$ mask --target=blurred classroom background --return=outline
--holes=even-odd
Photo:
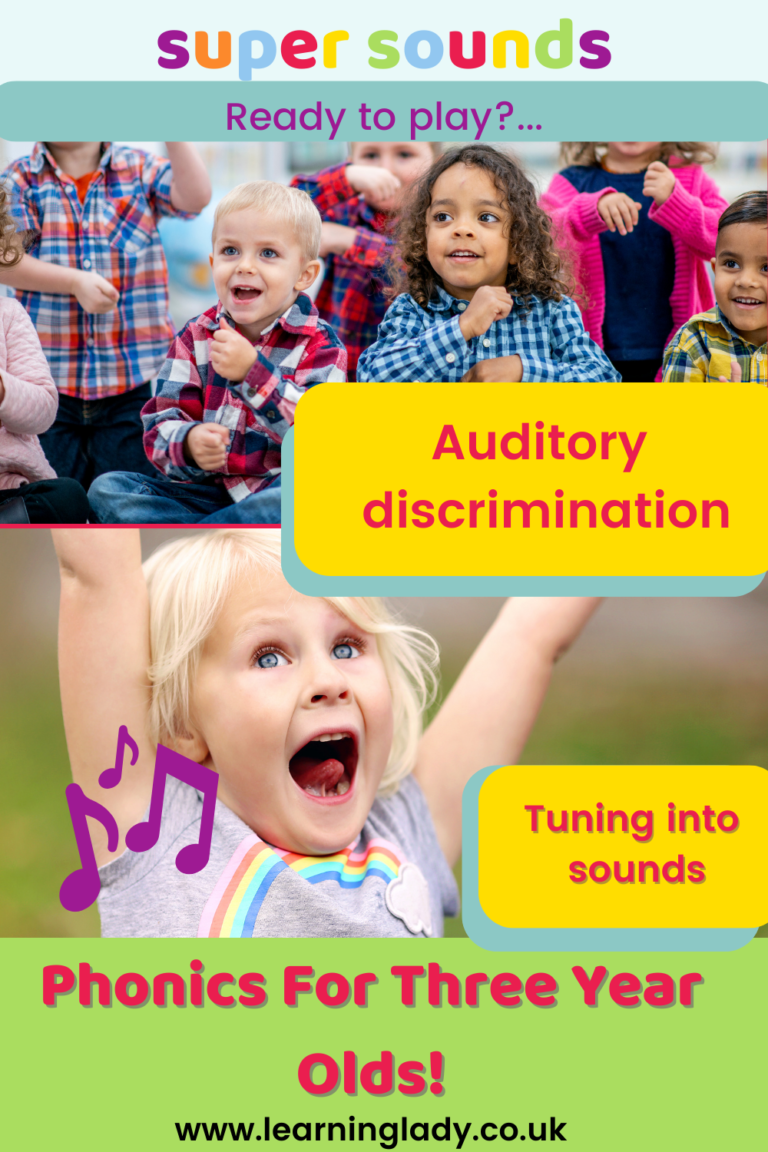
[[[214,210],[218,200],[238,183],[260,179],[288,183],[294,175],[312,173],[346,159],[348,145],[342,142],[293,141],[289,142],[242,143],[209,142],[197,144],[206,164],[214,189],[211,204],[193,221],[166,219],[161,222],[160,230],[168,261],[171,315],[176,329],[182,328],[189,318],[205,310],[216,301],[208,260]],[[706,168],[730,202],[743,192],[766,187],[766,145],[764,141],[755,143],[722,142],[716,162]],[[540,193],[544,190],[559,167],[557,142],[522,142],[511,150],[521,159]],[[15,158],[29,153],[33,143],[0,140],[0,172]],[[122,142],[148,151],[164,153],[164,145],[159,142]],[[318,278],[310,294],[316,295],[322,282]]]
[[[573,649],[558,663],[547,699],[521,759],[527,764],[614,765],[673,764],[768,765],[768,580],[752,593],[736,599],[613,599],[604,604]],[[95,936],[100,931],[95,907],[77,915],[64,911],[58,901],[59,885],[79,864],[63,790],[70,778],[60,710],[56,657],[58,573],[50,535],[44,530],[0,530],[0,931],[0,936]],[[441,647],[444,695],[498,611],[501,600],[430,598],[393,601],[401,616],[434,635]],[[168,529],[143,529],[145,553],[179,532]],[[463,935],[460,920],[447,922],[448,935]]]

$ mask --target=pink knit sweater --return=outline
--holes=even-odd
[[[650,207],[649,218],[670,231],[675,252],[675,278],[670,300],[674,326],[668,339],[695,314],[713,307],[714,299],[706,264],[714,255],[719,217],[728,205],[715,184],[698,165],[677,166],[673,157],[670,164],[676,178],[674,190],[665,203]],[[617,190],[609,187],[594,193],[578,193],[568,180],[558,173],[539,202],[552,219],[557,243],[569,250],[574,263],[573,272],[580,291],[584,325],[592,339],[603,348],[602,328],[605,312],[605,283],[599,234],[608,228],[597,211],[599,197]]]
[[[36,435],[48,429],[55,419],[58,403],[58,394],[33,324],[25,310],[15,299],[0,296],[0,373],[4,394],[0,407],[0,490],[18,488],[22,483],[55,478],[55,473],[47,462]]]

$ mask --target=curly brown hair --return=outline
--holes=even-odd
[[[488,173],[510,214],[508,234],[516,259],[508,268],[506,288],[528,305],[532,296],[558,301],[570,292],[561,257],[554,248],[549,217],[537,204],[535,188],[517,161],[511,156],[488,145],[472,144],[445,152],[411,189],[394,231],[396,242],[389,268],[390,288],[388,294],[393,296],[407,291],[424,308],[441,282],[427,258],[426,223],[435,183],[446,170],[456,164],[479,168]]]
[[[717,158],[717,145],[713,143],[699,142],[660,142],[658,159],[667,165],[672,157],[680,161],[679,166],[712,162]],[[608,146],[607,142],[562,142],[560,149],[560,162],[565,166],[575,165],[590,166],[599,165]]]
[[[4,187],[0,184],[0,267],[10,268],[18,264],[24,254],[24,249],[21,235],[17,231],[16,224],[8,210],[8,195]]]

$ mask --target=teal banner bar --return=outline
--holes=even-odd
[[[366,131],[380,139],[479,140],[510,143],[537,138],[548,140],[631,138],[750,140],[765,140],[768,122],[768,84],[761,82],[703,82],[533,81],[501,78],[497,81],[335,81],[318,78],[299,81],[282,81],[10,82],[0,86],[0,135],[9,140],[72,138],[95,139],[160,139],[269,141],[303,139],[350,141],[365,138]]]

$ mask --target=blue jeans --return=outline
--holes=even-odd
[[[213,483],[185,483],[168,480],[157,473],[152,477],[134,473],[110,472],[97,478],[89,489],[88,498],[101,523],[164,524],[224,524],[279,525],[281,521],[281,480],[280,475],[266,487],[238,502],[232,502],[223,486]]]
[[[76,479],[86,490],[94,478],[117,468],[148,475],[157,471],[144,453],[141,409],[151,397],[150,383],[146,383],[124,394],[95,400],[86,400],[60,395],[56,421],[49,430],[40,436],[40,442],[47,459],[59,477]]]

